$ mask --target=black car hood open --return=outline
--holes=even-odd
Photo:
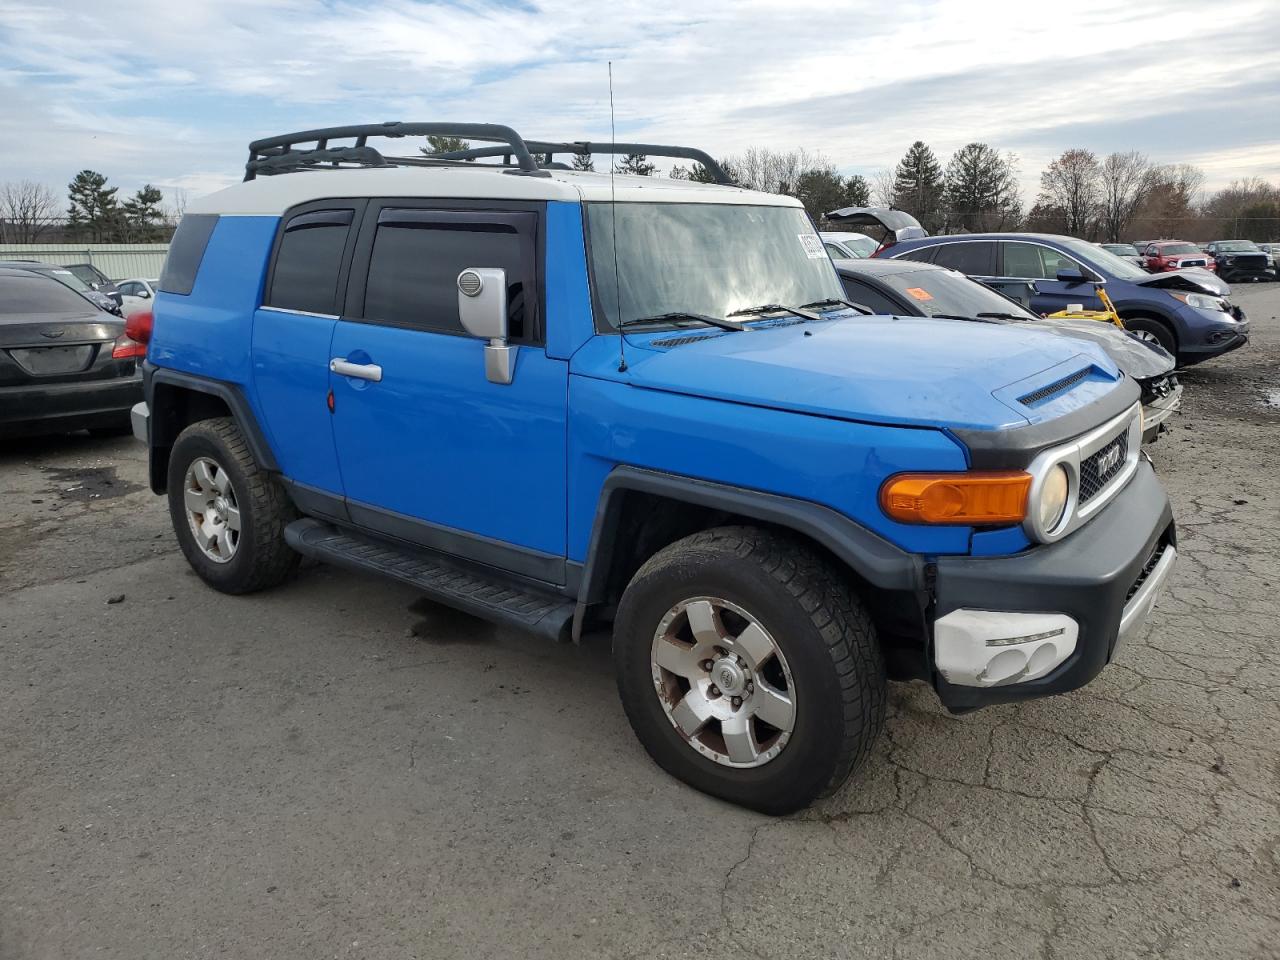
[[[915,218],[906,212],[889,208],[871,207],[847,207],[827,213],[825,219],[845,225],[855,225],[867,227],[879,227],[884,233],[883,246],[887,247],[904,240],[928,237],[928,233]]]
[[[1157,288],[1185,290],[1193,292],[1203,292],[1222,297],[1229,296],[1231,291],[1227,283],[1214,274],[1195,268],[1188,268],[1154,274],[1129,281],[1139,285]]]

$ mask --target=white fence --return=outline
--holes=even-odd
[[[86,244],[80,243],[26,244],[0,244],[0,260],[36,260],[63,265],[82,263],[91,263],[114,281],[135,278],[154,279],[159,277],[168,249],[168,243],[150,244]]]

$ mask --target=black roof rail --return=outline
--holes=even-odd
[[[500,124],[455,123],[385,122],[315,129],[261,139],[250,143],[244,180],[252,180],[259,174],[272,174],[329,165],[353,164],[378,167],[429,163],[433,159],[454,159],[450,157],[388,158],[366,143],[370,137],[399,138],[417,136],[448,136],[474,140],[495,141],[506,146],[495,148],[496,153],[515,157],[521,175],[548,176],[538,165],[525,142],[513,128]],[[355,138],[355,145],[330,147],[329,140]],[[293,149],[302,144],[315,144],[307,149]]]
[[[591,155],[596,154],[614,155],[633,154],[693,160],[699,163],[722,185],[736,185],[715,159],[705,152],[697,148],[656,144],[576,141],[569,142],[525,141],[526,146],[535,154],[545,157],[544,165],[550,164],[555,154]],[[444,160],[467,160],[497,156],[510,156],[510,151],[500,147],[480,147],[438,154],[428,155],[435,159]]]

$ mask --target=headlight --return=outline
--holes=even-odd
[[[1203,294],[1174,292],[1173,296],[1196,309],[1227,312],[1228,307],[1225,301],[1219,298]]]
[[[1046,474],[1040,490],[1039,502],[1037,506],[1040,529],[1046,533],[1055,529],[1062,519],[1068,503],[1070,486],[1068,473],[1064,465],[1058,464]]]

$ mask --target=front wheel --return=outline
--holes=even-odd
[[[639,570],[625,591],[615,620],[614,657],[620,696],[634,731],[654,760],[670,774],[707,793],[770,814],[788,813],[837,788],[866,756],[884,724],[886,675],[874,628],[855,595],[826,562],[802,542],[752,527],[725,527],[694,534],[660,551]]]
[[[180,547],[192,568],[206,583],[223,592],[239,595],[278,584],[295,569],[300,557],[286,545],[283,534],[285,526],[298,515],[277,481],[259,468],[240,429],[230,417],[198,421],[182,431],[174,445],[170,460],[167,485],[171,518]]]
[[[1165,323],[1149,317],[1134,317],[1123,320],[1125,329],[1134,334],[1137,338],[1161,347],[1175,358],[1177,354],[1177,344],[1173,333]]]

